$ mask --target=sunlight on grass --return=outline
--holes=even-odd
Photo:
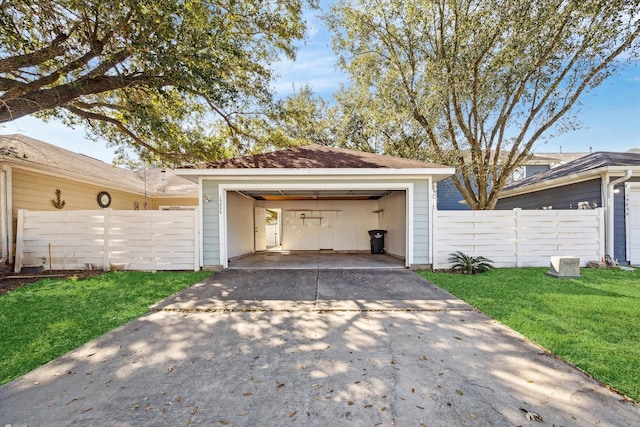
[[[5,383],[87,342],[148,312],[149,306],[209,276],[208,272],[112,272],[80,281],[46,279],[10,292],[0,296],[0,354],[0,385]]]
[[[520,269],[499,269],[473,276],[456,274],[419,272],[420,275],[469,303],[491,317],[502,322],[603,382],[638,401],[640,397],[640,309],[640,270],[629,272],[614,269],[606,270],[581,269],[582,278],[570,279],[558,279],[546,275],[547,268],[524,268]]]

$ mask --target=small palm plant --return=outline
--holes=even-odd
[[[464,274],[475,274],[485,272],[494,268],[492,264],[493,261],[482,256],[475,257],[465,254],[460,251],[458,251],[449,254],[448,262],[453,263],[452,270],[461,272]]]

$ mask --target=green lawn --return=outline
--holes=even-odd
[[[111,272],[81,281],[45,279],[0,296],[0,384],[4,384],[33,369],[149,311],[150,305],[209,276],[207,272]]]
[[[425,278],[464,300],[489,316],[505,324],[588,373],[600,381],[640,402],[640,269],[632,272],[611,269],[607,270],[581,269],[582,278],[572,279],[558,279],[546,275],[547,268],[524,268],[520,269],[499,269],[473,276],[443,273],[418,272]]]

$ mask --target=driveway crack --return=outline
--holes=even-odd
[[[392,379],[393,383],[392,394],[392,404],[390,412],[392,416],[392,425],[395,425],[396,420],[398,419],[398,415],[397,408],[399,399],[398,386],[398,371],[393,342],[393,338],[388,328],[394,326],[392,322],[391,324],[387,325],[383,324],[383,328],[387,336],[387,346],[389,354],[391,359],[389,362],[391,366],[392,372]]]
[[[319,274],[320,270],[316,268],[315,292],[314,301],[314,311],[318,311],[319,295]]]

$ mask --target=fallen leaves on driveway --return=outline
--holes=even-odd
[[[532,412],[524,408],[520,407],[519,410],[523,412],[526,420],[530,421],[543,422],[543,417],[538,414],[534,412]]]

